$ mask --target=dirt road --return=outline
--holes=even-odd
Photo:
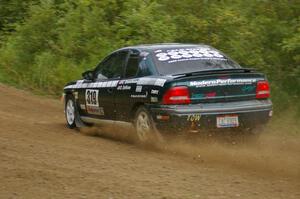
[[[162,148],[144,149],[135,145],[109,138],[89,136],[65,128],[62,107],[60,101],[35,96],[26,92],[0,85],[0,198],[99,198],[110,199],[126,198],[130,199],[141,198],[180,198],[184,199],[195,198],[209,199],[214,198],[273,198],[300,198],[300,139],[290,138],[263,137],[259,143],[247,145],[234,145],[216,142],[202,143],[201,140],[189,143],[185,141],[175,141]]]

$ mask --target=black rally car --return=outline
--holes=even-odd
[[[86,124],[127,122],[133,124],[136,130],[137,138],[141,141],[146,141],[159,132],[172,129],[176,132],[183,130],[196,130],[216,128],[254,128],[259,125],[265,124],[272,115],[272,104],[270,98],[270,89],[265,75],[252,69],[243,68],[221,52],[207,45],[177,44],[156,44],[127,47],[117,50],[108,56],[92,70],[83,73],[83,79],[69,83],[64,87],[65,110],[66,119],[68,127],[72,128]]]

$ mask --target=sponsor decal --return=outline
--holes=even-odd
[[[148,92],[144,93],[146,94],[136,94],[129,96],[132,98],[147,98],[148,94]]]
[[[159,95],[157,94],[159,94],[159,90],[151,90],[151,94]]]
[[[105,82],[102,82],[98,85],[100,85],[100,89],[101,88],[105,87],[105,83],[104,85]]]
[[[109,81],[90,83],[83,83],[83,81],[80,82],[73,85],[66,86],[64,89],[84,88],[108,88],[117,87],[118,83],[120,85],[128,84],[147,85],[151,85],[163,87],[166,81],[166,79],[157,78],[153,78],[143,77],[145,78],[140,78],[128,80],[123,80],[119,81],[119,80]]]
[[[140,78],[138,82],[136,83],[139,85],[151,85],[163,87],[166,81],[166,79],[157,78],[153,78],[145,77],[144,78]]]
[[[117,90],[130,90],[131,88],[131,86],[125,85],[121,85],[117,87]]]
[[[176,49],[164,50],[166,51],[159,50],[155,51],[155,55],[158,60],[158,61],[172,63],[182,61],[196,60],[207,59],[211,59],[226,60],[226,59],[221,53],[216,50],[206,47],[197,47],[195,48]]]
[[[112,81],[111,87],[116,87],[117,86],[119,81],[117,79],[116,81]]]
[[[157,86],[163,87],[166,81],[166,79],[157,79],[154,85]]]
[[[144,77],[145,78],[140,78],[138,82],[136,83],[139,85],[154,85],[156,80],[158,80],[156,78],[152,78]]]
[[[117,87],[119,80],[109,81],[102,82],[88,83],[83,83],[83,80],[78,80],[76,84],[67,86],[63,89],[72,89],[79,88],[77,89],[84,88],[101,88],[105,87],[103,88],[109,87],[107,88]]]
[[[190,86],[202,87],[219,86],[237,85],[242,85],[255,83],[258,80],[254,79],[218,79],[214,80],[210,80],[194,81],[190,82]]]
[[[88,106],[86,108],[88,113],[90,114],[103,116],[104,114],[104,112],[103,107]]]
[[[119,81],[119,84],[135,84],[140,80],[138,78],[136,79],[123,80]]]
[[[101,87],[108,87],[108,82],[106,81],[107,82],[103,82],[103,86]]]
[[[82,84],[83,84],[84,80],[78,80],[75,86],[73,87],[77,88],[81,88]]]
[[[85,83],[81,85],[83,86],[80,88],[87,88],[90,87],[88,86],[92,84],[89,83]]]
[[[205,60],[225,60],[223,61],[227,60],[224,58],[220,59],[222,58],[188,58],[190,59],[186,59],[174,60],[167,62],[169,63],[173,63],[177,62],[190,61]]]
[[[136,92],[141,92],[142,90],[142,86],[136,86]]]

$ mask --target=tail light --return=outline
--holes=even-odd
[[[256,93],[256,98],[258,99],[262,99],[269,98],[270,96],[270,90],[269,83],[266,81],[259,81],[257,82]]]
[[[173,87],[171,88],[164,94],[163,99],[163,104],[190,104],[191,102],[189,89],[187,87],[183,86],[179,86],[177,87]]]

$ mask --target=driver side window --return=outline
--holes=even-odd
[[[122,52],[117,52],[111,55],[103,62],[100,65],[95,71],[95,75],[97,80],[112,79],[118,79],[122,76],[123,70],[124,65],[126,60],[127,54],[127,52],[125,51],[120,51]]]

